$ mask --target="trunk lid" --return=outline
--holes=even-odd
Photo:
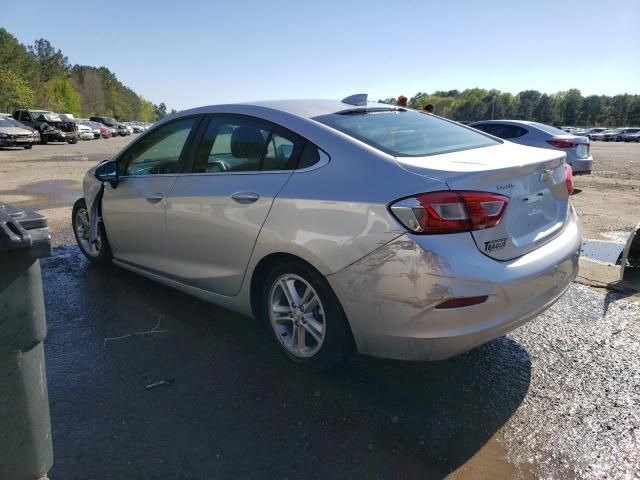
[[[578,159],[582,159],[587,158],[590,154],[590,142],[589,138],[585,136],[571,135],[556,135],[547,140],[547,142],[551,148],[558,148],[558,150],[572,150],[575,154]],[[571,142],[577,146],[566,149],[559,148],[552,144],[551,141],[567,141]]]
[[[479,250],[486,255],[498,260],[508,260],[519,257],[540,247],[560,233],[566,221],[569,203],[569,197],[566,185],[565,156],[564,152],[520,146],[506,141],[504,144],[483,148],[426,157],[397,157],[399,164],[407,170],[446,182],[450,189],[489,192],[508,196],[510,200],[501,220],[495,227],[472,231],[471,234]]]

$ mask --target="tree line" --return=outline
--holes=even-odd
[[[640,95],[622,94],[613,96],[591,95],[584,97],[577,88],[550,94],[540,92],[536,90],[525,90],[515,95],[493,89],[472,88],[464,90],[437,91],[431,94],[419,92],[408,100],[409,107],[419,109],[428,104],[434,105],[435,114],[458,121],[472,121],[492,119],[517,119],[535,121],[552,125],[591,126],[640,126]],[[395,98],[388,98],[380,101],[384,103],[396,104]]]
[[[10,112],[15,108],[39,108],[61,113],[71,113],[77,116],[105,115],[124,120],[139,120],[152,122],[166,115],[168,109],[164,103],[156,105],[145,99],[119,81],[114,73],[105,67],[99,67],[80,65],[72,65],[60,49],[55,49],[47,39],[40,39],[30,46],[23,45],[4,28],[0,28],[0,111]]]

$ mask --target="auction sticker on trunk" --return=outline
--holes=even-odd
[[[505,248],[507,239],[507,237],[503,238],[492,240],[485,242],[484,241],[485,248],[483,249],[487,252],[490,252],[501,249]]]

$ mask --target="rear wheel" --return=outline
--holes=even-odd
[[[100,221],[97,226],[97,235],[95,243],[90,241],[90,219],[85,200],[83,198],[77,200],[74,205],[72,213],[72,224],[75,238],[82,252],[90,262],[101,264],[110,262],[112,256],[110,248],[108,243],[104,226]]]
[[[281,351],[292,361],[305,364],[319,370],[325,370],[336,366],[342,362],[352,350],[352,339],[346,316],[335,294],[326,280],[320,273],[302,263],[288,261],[273,267],[266,276],[260,302],[261,317],[269,323],[272,332]]]

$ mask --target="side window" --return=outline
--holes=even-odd
[[[215,117],[211,118],[198,147],[195,164],[194,172],[201,173],[254,171],[260,170],[260,164],[265,152],[266,145],[271,133],[270,126],[250,119],[230,117]]]
[[[479,125],[475,125],[472,127],[482,131],[495,136],[499,136],[497,133],[497,129],[500,125],[490,124],[481,124]]]
[[[306,142],[304,148],[298,167],[300,169],[308,168],[314,165],[320,161],[320,152],[318,148],[313,144],[309,142]],[[326,158],[326,154],[322,153],[324,154]]]
[[[290,133],[277,129],[272,133],[268,143],[266,152],[261,166],[261,170],[266,171],[289,170],[296,168],[304,147],[304,140]]]
[[[29,113],[25,111],[24,111],[20,113],[20,118],[18,118],[18,120],[23,121],[27,121],[27,122],[31,121],[31,119]]]
[[[198,119],[193,117],[171,122],[156,129],[136,142],[125,155],[124,175],[134,175],[167,174],[176,173],[178,162],[188,137]]]
[[[512,125],[504,125],[503,129],[500,136],[501,138],[508,139],[520,137],[524,135],[529,132],[527,130],[521,127]]]
[[[296,168],[304,146],[304,140],[289,132],[265,122],[248,118],[225,116],[225,117],[212,117],[197,150],[194,172],[201,173],[267,171],[288,170]]]

